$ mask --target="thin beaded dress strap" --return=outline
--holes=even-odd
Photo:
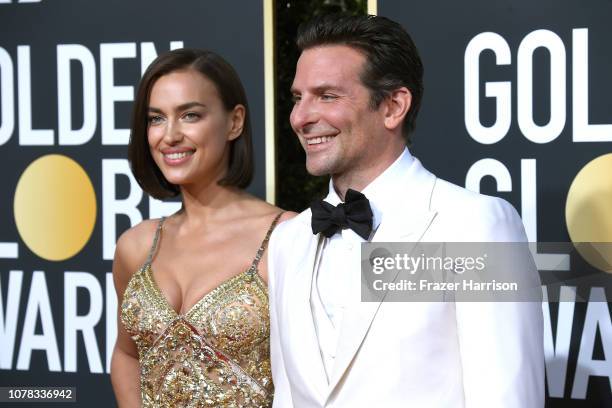
[[[144,266],[146,268],[151,266],[151,264],[154,254],[156,250],[161,231],[162,226],[164,221],[165,221],[166,217],[162,217],[159,222],[157,226],[155,234],[152,245],[148,254],[146,262]]]
[[[280,218],[285,211],[281,211],[274,219],[271,224],[268,230],[264,239],[261,244],[251,265],[247,273],[252,279],[257,270],[258,265],[265,250],[268,242],[273,231]]]

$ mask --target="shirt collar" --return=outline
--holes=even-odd
[[[377,177],[361,191],[369,199],[373,215],[373,229],[376,230],[380,224],[384,211],[392,204],[397,192],[397,186],[396,181],[401,175],[406,173],[414,161],[414,157],[410,154],[409,149],[405,148],[399,157]],[[327,196],[324,200],[333,205],[337,205],[342,202],[335,190],[332,179],[329,180],[329,191]]]

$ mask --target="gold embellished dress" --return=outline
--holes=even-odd
[[[150,253],[144,266],[132,276],[126,289],[121,307],[121,321],[137,346],[141,371],[141,390],[143,407],[258,407],[271,407],[273,391],[269,350],[269,321],[267,288],[257,272],[257,267],[273,229],[279,219],[280,213],[274,220],[249,269],[225,281],[202,298],[187,312],[180,315],[171,307],[153,278],[151,263],[159,238],[164,219],[160,219]]]

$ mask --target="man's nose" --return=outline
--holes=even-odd
[[[302,130],[309,125],[317,122],[318,118],[318,112],[316,108],[312,103],[305,99],[303,99],[294,105],[290,116],[290,120],[292,127],[296,132]]]

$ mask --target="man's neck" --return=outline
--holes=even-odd
[[[386,159],[381,159],[376,165],[362,171],[356,170],[340,174],[331,175],[333,188],[343,202],[344,201],[346,192],[349,188],[357,191],[361,191],[387,170],[401,155],[406,147],[402,146],[392,155],[388,155]]]

